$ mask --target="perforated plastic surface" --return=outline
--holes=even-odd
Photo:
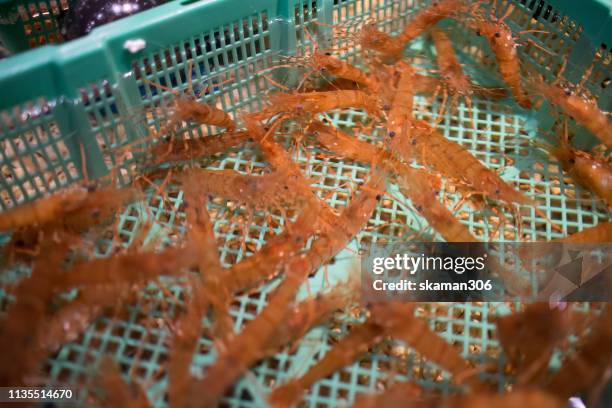
[[[81,150],[89,178],[112,173],[127,183],[142,162],[141,156],[126,149],[153,129],[161,136],[173,94],[150,85],[142,78],[185,92],[190,76],[205,102],[213,103],[237,117],[240,112],[260,108],[268,87],[265,77],[254,73],[274,64],[278,56],[299,54],[308,48],[303,31],[305,25],[323,43],[330,27],[310,23],[347,24],[372,15],[386,31],[396,32],[425,1],[337,1],[292,1],[276,9],[277,3],[264,1],[248,10],[238,0],[187,5],[169,4],[135,17],[149,20],[148,24],[133,18],[109,26],[108,30],[133,29],[111,38],[102,68],[74,80],[69,74],[101,56],[97,51],[66,60],[59,87],[38,92],[28,91],[0,104],[0,141],[4,146],[0,164],[3,172],[0,205],[6,209],[83,179]],[[503,178],[538,201],[541,210],[562,230],[558,231],[532,209],[522,207],[519,221],[506,209],[499,209],[507,218],[506,222],[489,209],[462,205],[455,213],[482,240],[545,240],[570,234],[611,218],[603,203],[563,174],[559,164],[525,142],[530,138],[547,136],[556,120],[549,105],[530,112],[519,109],[512,101],[495,102],[474,98],[471,111],[462,101],[455,109],[447,110],[438,128],[445,136],[464,145],[486,165],[499,170]],[[107,353],[119,361],[125,377],[142,385],[156,406],[165,406],[166,370],[173,317],[188,294],[183,283],[163,278],[149,286],[128,309],[96,320],[78,339],[63,346],[48,362],[45,370],[49,383],[90,384],[95,377],[97,362]],[[538,70],[552,79],[563,55],[569,55],[567,77],[577,83],[595,56],[599,56],[585,83],[604,109],[609,109],[610,89],[600,86],[610,74],[610,53],[592,45],[598,38],[586,36],[584,28],[563,13],[554,22],[555,10],[535,22],[524,16],[534,14],[534,6],[499,0],[497,14],[502,15],[510,2],[516,6],[510,17],[516,30],[545,29],[549,35],[526,34],[556,55],[530,45],[519,48],[521,55],[536,65]],[[449,393],[455,391],[447,374],[424,360],[410,348],[384,345],[312,387],[305,399],[309,407],[350,404],[358,393],[377,391],[394,380],[412,379],[427,388]],[[494,334],[492,316],[509,311],[509,304],[424,304],[420,311],[436,331],[472,360],[491,363],[496,369],[484,375],[496,381],[501,390],[510,379],[504,375],[504,360]],[[312,330],[294,351],[287,349],[259,363],[225,397],[224,402],[231,406],[261,406],[270,387],[303,372],[343,334],[352,318],[343,317],[333,324]],[[324,272],[337,281],[353,271],[358,242],[406,239],[421,231],[426,237],[436,238],[408,201],[392,187],[356,241],[329,266],[310,279],[311,292],[328,285]],[[223,265],[228,266],[257,251],[269,238],[283,229],[282,215],[250,214],[244,204],[215,199],[210,204]],[[160,195],[151,187],[146,201],[132,205],[121,215],[118,236],[121,245],[128,245],[142,228],[150,228],[146,242],[153,246],[182,239],[185,218],[180,188],[169,184]],[[368,173],[368,165],[340,159],[309,145],[295,154],[320,197],[339,210]],[[467,70],[486,85],[499,83],[489,48],[470,46],[484,41],[454,22],[447,22]],[[259,174],[268,167],[253,145],[246,145],[213,160],[194,160],[192,164]],[[275,282],[254,293],[238,296],[232,308],[236,331],[262,309]],[[55,57],[38,53],[23,72],[6,73],[6,64],[0,67],[0,85],[39,72],[43,79],[53,77],[45,65]],[[203,335],[193,361],[193,375],[201,375],[214,360],[214,343]],[[420,97],[415,98],[415,116],[433,123],[439,102]],[[331,112],[334,124],[352,129],[365,119],[363,111]],[[149,46],[137,55],[127,55],[120,49],[123,40],[143,36]],[[186,138],[203,137],[217,129],[187,125],[179,134]],[[211,10],[218,19],[225,10],[224,19],[200,29],[190,23]],[[451,209],[461,200],[461,193],[445,187],[439,192]],[[162,44],[152,27],[162,31],[169,24],[182,26],[184,35],[170,33]],[[592,145],[593,139],[572,123],[579,144]],[[428,43],[417,42],[408,53],[431,53]],[[109,254],[113,246],[111,239],[98,247],[99,255]],[[380,130],[358,136],[369,141],[379,140],[382,134]],[[585,60],[584,44],[592,44],[590,60]],[[0,291],[0,302],[5,308],[10,299]],[[5,279],[10,282],[19,271],[8,271]],[[74,48],[89,44],[86,38],[75,43]],[[346,50],[348,58],[356,62],[354,50]],[[188,72],[188,60],[193,60],[193,72]],[[168,14],[179,6],[181,13]],[[552,71],[544,68],[552,61]]]
[[[0,40],[14,53],[49,44],[59,43],[63,41],[59,25],[58,18],[70,8],[71,1],[65,0],[34,1],[26,0],[5,0],[0,3]]]

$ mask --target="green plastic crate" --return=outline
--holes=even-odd
[[[323,44],[331,31],[324,25],[311,24],[314,20],[325,24],[344,23],[375,15],[385,31],[396,32],[425,1],[313,0],[262,1],[213,0],[196,2],[176,1],[96,29],[88,36],[57,47],[43,47],[0,62],[0,142],[6,147],[0,158],[0,207],[9,208],[82,180],[85,171],[90,179],[108,174],[114,167],[123,182],[128,182],[136,169],[136,158],[130,156],[118,164],[120,148],[144,137],[146,126],[158,126],[166,117],[158,107],[167,96],[142,82],[143,77],[183,90],[187,87],[187,60],[194,59],[195,82],[232,75],[235,79],[204,96],[203,100],[217,103],[234,115],[243,110],[261,108],[269,84],[252,73],[274,64],[283,56],[294,55],[309,46],[302,31],[307,25]],[[475,100],[471,113],[463,103],[455,111],[447,111],[440,127],[446,136],[465,145],[488,166],[501,169],[504,179],[521,183],[527,193],[544,205],[547,216],[564,229],[561,234],[534,213],[524,216],[522,238],[514,227],[501,226],[502,239],[552,239],[611,219],[607,209],[561,174],[558,164],[520,141],[546,133],[553,127],[552,110],[546,103],[538,111],[522,111],[512,103]],[[170,330],[163,323],[186,297],[180,283],[164,279],[148,288],[126,316],[100,318],[77,340],[64,346],[48,363],[49,382],[86,383],[93,377],[101,355],[110,354],[119,362],[127,378],[144,385],[155,406],[164,406],[164,391],[168,381],[162,370],[167,358]],[[549,2],[529,1],[497,1],[500,15],[511,2],[516,7],[509,21],[517,31],[544,27],[551,36],[530,35],[532,39],[556,54],[548,54],[535,47],[523,47],[519,52],[549,78],[555,74],[545,66],[559,66],[561,55],[568,55],[567,79],[578,82],[597,54],[601,54],[584,83],[603,109],[611,110],[611,90],[600,86],[611,76],[609,44],[611,36],[610,7],[597,1],[581,2],[580,7],[568,0]],[[395,359],[377,350],[315,385],[305,398],[308,406],[335,406],[350,403],[358,393],[375,391],[386,381],[409,378],[432,390],[448,393],[455,391],[447,376],[437,378],[440,371],[409,349],[404,368],[397,374]],[[493,363],[499,370],[486,375],[498,382],[500,389],[511,379],[505,377],[499,346],[491,334],[495,329],[490,317],[509,311],[504,304],[427,304],[431,326],[473,360]],[[238,383],[224,402],[232,406],[262,406],[269,386],[306,370],[340,333],[322,328],[311,331],[295,352],[286,350],[259,364]],[[157,227],[150,237],[172,240],[172,231],[183,234],[182,192],[169,189],[167,202],[152,192],[145,202],[134,204],[122,215],[119,230],[121,242],[128,243],[148,217],[154,218]],[[361,180],[369,170],[360,164],[346,161],[327,161],[300,156],[298,160],[319,181],[317,186],[330,205],[340,208],[348,201],[350,182]],[[427,224],[405,203],[384,199],[358,240],[379,242],[405,237]],[[237,243],[243,233],[232,216],[241,215],[241,209],[213,201],[222,262],[228,266],[248,253]],[[455,40],[465,37],[465,43],[457,42],[463,62],[485,80],[496,77],[486,50],[481,62],[479,53],[467,45],[483,40],[449,22]],[[232,309],[236,330],[263,308],[273,284],[253,294],[240,296]],[[235,151],[212,164],[218,168],[257,172],[266,166],[249,146]],[[282,218],[270,225],[265,217],[256,217],[248,230],[247,243],[259,249],[272,234],[282,229]],[[492,231],[489,212],[463,209],[457,215],[480,237],[488,240]],[[356,259],[357,240],[327,268],[332,280],[346,276]],[[214,361],[213,343],[203,338],[193,361],[193,373],[200,373]],[[350,111],[330,115],[336,124],[350,127],[359,122],[363,113]],[[146,48],[134,53],[124,47],[127,40],[144,39]],[[183,134],[198,138],[213,130],[188,125]],[[311,291],[327,286],[322,270],[309,282]],[[3,283],[27,274],[28,270],[13,270],[3,274]],[[424,98],[415,98],[415,108],[438,109]],[[573,127],[583,145],[593,144],[593,138]],[[426,43],[416,42],[414,52],[431,52]],[[449,206],[461,200],[459,195],[448,190]],[[4,308],[11,299],[1,291],[0,303]],[[109,252],[108,242],[97,249],[101,256]],[[429,111],[417,114],[425,120],[433,120]],[[381,138],[377,131],[363,139]],[[472,115],[476,117],[477,129],[472,129]],[[138,115],[146,108],[152,115]],[[491,69],[475,71],[483,64]],[[537,13],[537,24],[529,18]],[[81,145],[86,155],[82,164]],[[356,54],[347,52],[349,61]]]
[[[0,41],[12,54],[48,44],[54,44],[63,42],[58,21],[59,16],[69,10],[72,2],[68,0],[0,0]]]

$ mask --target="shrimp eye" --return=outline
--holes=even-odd
[[[424,208],[420,205],[418,205],[415,207],[418,212],[421,212],[423,209]]]
[[[500,38],[501,37],[501,33],[499,32],[497,32],[493,35],[497,38]]]
[[[189,203],[187,201],[183,201],[183,205],[185,209],[189,208]]]
[[[324,118],[323,117],[323,121],[322,119],[323,123],[329,123],[328,119]]]
[[[326,57],[327,56],[331,56],[332,54],[329,52],[325,52]]]
[[[267,126],[263,128],[265,129],[263,130],[268,131],[269,129],[269,127]]]
[[[573,165],[574,163],[575,165],[575,160],[574,158],[570,158],[569,161],[569,163]]]
[[[567,96],[571,96],[572,93],[570,89],[565,89],[564,91]]]
[[[327,70],[327,68],[323,67],[319,70],[322,72],[326,72]]]
[[[389,111],[391,109],[390,105],[386,104],[384,105],[383,105],[382,109],[386,111]]]
[[[379,194],[377,195],[376,196],[376,200],[378,201],[383,197]]]
[[[392,132],[389,132],[389,137],[391,137],[391,138],[395,137],[396,133],[394,131],[390,131]]]
[[[477,36],[481,36],[481,34],[480,30],[477,30],[476,33]]]
[[[417,144],[417,140],[414,138],[413,138],[411,143],[412,145],[416,145]]]
[[[285,190],[289,190],[289,188],[286,184],[284,187]]]
[[[499,195],[501,191],[499,190],[501,189],[496,189],[495,192],[496,195]]]

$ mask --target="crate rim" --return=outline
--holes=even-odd
[[[174,0],[137,14],[96,28],[85,37],[57,45],[47,45],[19,53],[0,61],[0,88],[10,97],[0,98],[0,111],[41,96],[53,99],[65,94],[68,90],[101,79],[102,73],[99,69],[84,70],[81,74],[82,80],[76,82],[68,64],[81,63],[91,68],[95,59],[103,57],[115,75],[130,71],[130,62],[141,57],[184,40],[179,26],[173,28],[167,22],[180,14],[189,15],[197,14],[204,17],[204,23],[200,20],[203,31],[214,27],[218,20],[228,22],[245,16],[247,8],[254,12],[266,9],[273,11],[268,22],[293,24],[293,17],[289,11],[290,5],[298,3],[298,0],[256,0],[248,2],[241,0]],[[584,40],[592,45],[607,44],[612,48],[612,0],[588,0],[577,6],[574,0],[533,0],[529,2],[522,0],[511,0],[518,5],[525,3],[528,8],[533,2],[535,8],[551,5],[563,15],[570,16],[584,27]],[[131,38],[143,38],[147,44],[145,49],[133,54],[122,48],[124,42]],[[335,0],[317,0],[317,8],[331,10]],[[30,79],[42,73],[46,83],[32,87]],[[0,4],[16,3],[23,0],[0,0]],[[19,89],[19,84],[26,84],[23,89]],[[584,47],[579,47],[585,52],[590,52]],[[158,28],[165,25],[166,29]]]

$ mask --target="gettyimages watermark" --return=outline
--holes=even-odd
[[[362,290],[366,301],[398,300],[403,301],[505,301],[518,298],[531,301],[612,301],[612,244],[514,243],[454,243],[411,242],[385,245],[372,245],[362,248]]]

